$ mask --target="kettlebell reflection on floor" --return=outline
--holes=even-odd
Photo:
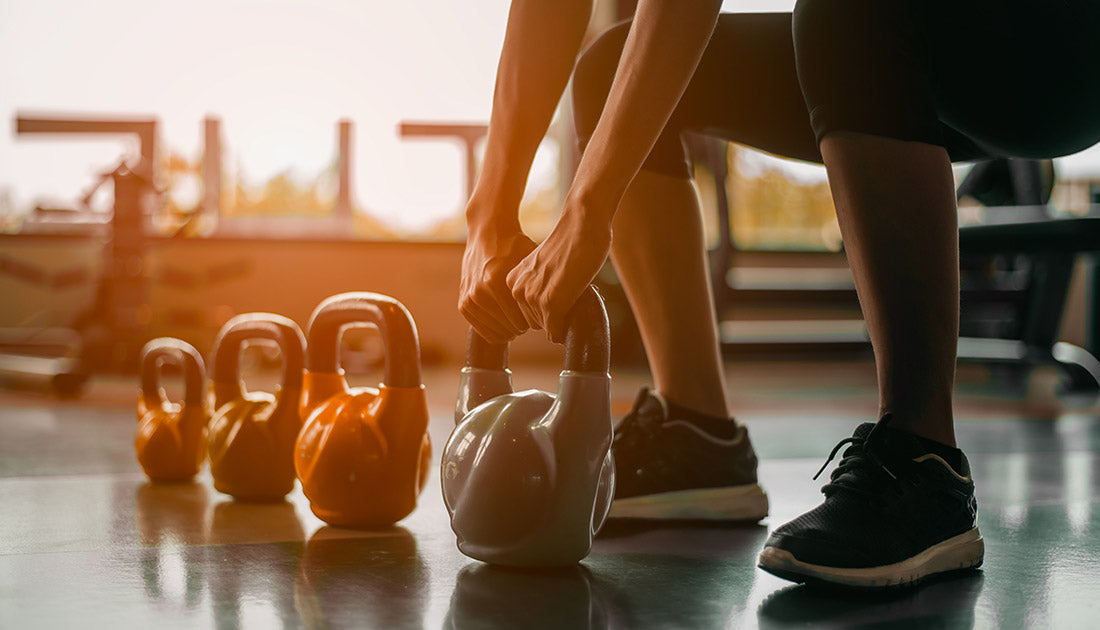
[[[134,494],[135,524],[139,542],[144,546],[179,545],[203,545],[207,541],[210,492],[207,486],[197,481],[178,483],[162,483],[146,481],[139,486]]]
[[[607,612],[595,588],[591,574],[585,566],[578,564],[566,567],[547,569],[527,569],[475,563],[471,563],[462,568],[458,574],[444,628],[458,629],[471,627],[508,629],[515,628],[547,629],[566,628],[581,630],[608,628]]]
[[[444,628],[623,628],[646,627],[723,627],[745,613],[757,575],[753,568],[759,548],[768,533],[763,525],[737,526],[703,522],[664,524],[622,519],[608,521],[593,547],[593,553],[580,563],[558,568],[520,568],[470,562],[459,571]]]
[[[275,503],[248,503],[229,500],[223,500],[214,505],[207,544],[214,545],[296,542],[303,542],[305,538],[305,530],[295,505],[287,501]]]
[[[305,627],[423,628],[423,616],[428,603],[429,568],[419,554],[415,537],[402,526],[374,532],[357,532],[324,526],[310,537],[295,578],[294,601]]]
[[[301,560],[304,545],[302,541],[277,543],[236,545],[209,545],[203,548],[205,555],[205,571],[215,627],[239,628],[247,625],[246,620],[263,620],[258,624],[267,627],[294,628],[300,626],[293,596],[293,575]]]
[[[144,546],[139,552],[138,565],[146,597],[159,607],[169,610],[192,610],[201,602],[204,583],[203,545],[207,537],[209,502],[209,491],[206,486],[195,481],[169,484],[145,481],[135,492],[135,524],[139,542]]]
[[[211,505],[212,492],[201,482],[170,484],[145,482],[135,492],[136,535],[143,546],[137,564],[147,597],[160,608],[180,612],[199,608],[205,591],[212,606],[215,626],[238,626],[246,613],[278,619],[283,627],[296,627],[297,614],[293,605],[293,577],[301,558],[306,533],[294,504],[285,501],[277,503],[249,503],[227,500]],[[260,608],[253,611],[243,609],[254,604]]]
[[[595,542],[592,555],[584,561],[593,575],[595,587],[606,605],[612,627],[648,627],[725,627],[744,613],[758,575],[754,568],[756,556],[767,535],[767,528],[759,524],[734,524],[707,522],[656,523],[637,519],[610,519]]]

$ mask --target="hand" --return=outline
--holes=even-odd
[[[584,211],[571,208],[568,201],[560,219],[550,235],[508,274],[507,283],[518,306],[531,327],[545,329],[549,340],[563,344],[567,327],[566,317],[582,293],[593,280],[605,261],[610,250],[611,238],[610,224],[606,221],[585,219]]]
[[[527,321],[516,303],[506,282],[507,273],[535,248],[535,243],[518,229],[501,229],[495,226],[471,226],[463,256],[459,300],[459,311],[479,335],[491,343],[498,344],[506,343],[528,329]]]

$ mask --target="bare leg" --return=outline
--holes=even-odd
[[[658,392],[668,400],[681,406],[710,415],[726,417],[728,413],[714,304],[711,292],[699,200],[693,184],[689,179],[670,176],[643,170],[636,176],[621,202],[614,219],[611,254],[637,320]]]
[[[957,210],[950,163],[946,151],[938,146],[858,134],[836,133],[825,136],[821,145],[845,246],[874,350],[880,394],[880,411],[894,414],[890,425],[954,447],[952,404],[959,320],[959,276]]]

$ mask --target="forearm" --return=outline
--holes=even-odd
[[[511,6],[504,43],[498,67],[484,163],[467,212],[467,220],[472,229],[490,223],[518,228],[517,212],[534,155],[546,131],[572,71],[592,10],[592,0],[515,0]]]
[[[645,160],[687,87],[714,30],[721,4],[720,0],[641,0],[624,47],[620,63],[601,117],[587,146],[569,194],[574,203],[566,206],[582,209],[594,221],[603,221],[609,226],[615,210],[627,187]]]

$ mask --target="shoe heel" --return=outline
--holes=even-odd
[[[938,573],[980,567],[984,559],[984,541],[977,527],[956,538],[949,547],[936,556],[929,566],[929,573]]]

